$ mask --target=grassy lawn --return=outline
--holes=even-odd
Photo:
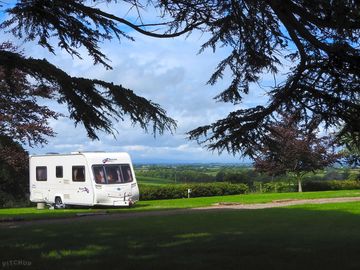
[[[216,203],[223,202],[232,202],[248,204],[253,203],[262,203],[271,202],[275,200],[300,199],[334,198],[339,197],[356,197],[360,196],[360,190],[344,190],[342,191],[310,192],[298,193],[280,193],[258,194],[237,195],[214,197],[208,197],[183,199],[148,201],[140,201],[132,208],[114,208],[100,209],[102,208],[88,209],[85,208],[81,209],[45,210],[38,210],[34,207],[22,208],[16,208],[0,209],[0,219],[15,218],[33,219],[54,218],[76,215],[78,213],[97,212],[106,211],[112,213],[135,211],[148,211],[174,209],[200,207],[209,206]]]
[[[170,216],[145,217],[122,220],[99,220],[90,222],[81,220],[70,223],[31,226],[15,228],[0,228],[0,260],[4,269],[4,263],[14,259],[32,266],[7,267],[13,269],[188,269],[356,269],[360,269],[360,261],[358,257],[360,250],[360,202],[318,205],[295,206],[275,209],[210,212],[200,212]]]

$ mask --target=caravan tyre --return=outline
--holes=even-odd
[[[56,209],[65,208],[64,204],[62,202],[61,197],[55,197],[55,201],[54,208]]]

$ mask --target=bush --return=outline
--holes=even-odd
[[[331,180],[327,181],[305,181],[303,184],[303,191],[320,191],[339,190],[345,190],[360,189],[360,181],[348,180],[338,181],[340,180]]]
[[[0,208],[22,207],[26,207],[31,205],[31,203],[29,199],[29,195],[27,194],[24,196],[19,197],[15,197],[12,195],[8,193],[4,192],[0,190]]]
[[[7,207],[9,203],[14,201],[14,197],[11,195],[7,193],[3,192],[0,189],[0,208]]]
[[[350,172],[348,176],[348,180],[360,180],[360,171],[354,171]]]
[[[169,199],[186,198],[188,195],[187,190],[191,189],[190,197],[199,197],[218,196],[238,194],[243,194],[249,191],[249,187],[245,184],[216,183],[193,183],[191,184],[180,184],[176,185],[172,184],[159,186],[139,185],[140,191],[140,200],[152,200]]]
[[[255,192],[268,193],[274,193],[279,192],[277,193],[286,192],[293,192],[297,191],[297,185],[287,182],[274,182],[262,183],[256,182],[255,185]]]

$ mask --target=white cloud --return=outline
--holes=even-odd
[[[123,151],[129,152],[130,151],[139,151],[141,152],[148,151],[149,147],[148,146],[140,145],[129,145],[121,147]]]
[[[53,146],[55,147],[53,148],[62,150],[66,149],[70,149],[72,152],[74,148],[75,149],[78,151],[83,151],[84,147],[84,145],[82,144],[57,144]]]

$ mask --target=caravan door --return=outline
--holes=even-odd
[[[71,189],[69,203],[79,205],[93,205],[93,193],[92,184],[91,184],[89,171],[87,170],[87,166],[83,165],[73,165],[71,168],[71,185],[70,183]]]

